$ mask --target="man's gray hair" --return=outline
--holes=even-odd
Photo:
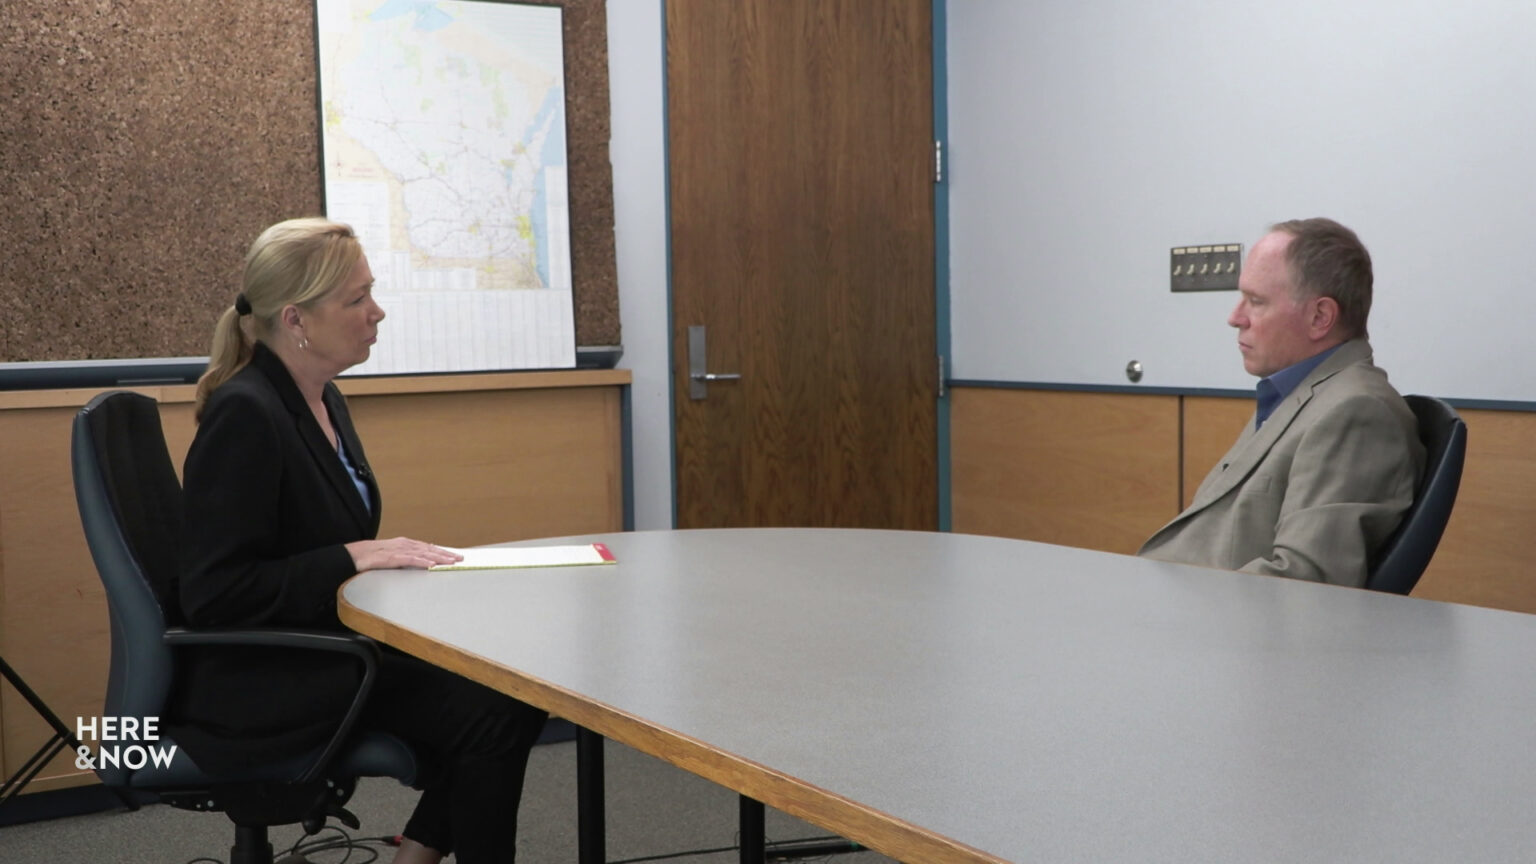
[[[1328,296],[1339,305],[1339,324],[1350,339],[1367,337],[1367,322],[1372,300],[1373,274],[1370,255],[1355,233],[1346,227],[1326,217],[1277,222],[1270,230],[1287,233],[1292,238],[1286,249],[1286,258],[1292,280],[1300,293],[1298,299]]]

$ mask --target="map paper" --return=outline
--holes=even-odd
[[[570,368],[576,361],[570,273],[561,10],[557,7],[457,0],[317,0],[322,140],[327,217],[350,224],[359,235],[376,281],[373,293],[386,314],[370,360],[352,370],[353,375],[497,369]]]

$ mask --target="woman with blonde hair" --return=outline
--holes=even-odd
[[[344,224],[312,217],[274,224],[257,238],[247,256],[242,289],[216,324],[208,369],[197,384],[197,432],[184,466],[185,526],[179,610],[191,626],[293,626],[343,629],[336,614],[336,589],[354,573],[380,568],[420,568],[456,561],[459,555],[432,544],[405,537],[379,540],[380,492],[342,396],[331,379],[367,359],[385,314],[372,296],[372,273],[355,234]],[[437,667],[387,648],[361,723],[403,738],[423,758],[422,795],[405,831],[396,864],[439,861],[451,851],[463,863],[514,861],[516,816],[528,755],[546,720],[544,712]],[[217,772],[296,755],[327,740],[356,690],[355,661],[293,649],[276,657],[270,648],[205,647],[189,659],[175,696],[179,741],[201,767]]]

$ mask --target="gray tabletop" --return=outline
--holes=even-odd
[[[440,643],[462,661],[445,663],[507,689],[527,683],[556,711],[580,703],[583,724],[907,860],[963,854],[1021,862],[1351,861],[1536,861],[1536,617],[1012,540],[953,534],[803,529],[620,533],[544,543],[603,540],[619,560],[610,566],[441,573],[377,570],[342,588],[344,621],[409,649]]]

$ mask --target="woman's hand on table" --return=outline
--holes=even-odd
[[[350,542],[345,547],[352,557],[358,572],[377,569],[390,569],[411,568],[424,569],[437,565],[452,564],[462,560],[462,556],[457,553],[433,544],[404,537],[398,537],[390,539]]]

